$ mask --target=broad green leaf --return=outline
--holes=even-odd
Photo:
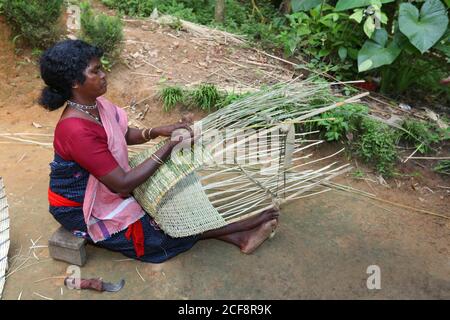
[[[364,24],[363,29],[368,38],[371,38],[372,35],[375,30],[375,25],[374,18],[370,16],[368,16]]]
[[[322,0],[292,0],[291,3],[292,8],[293,12],[303,11],[307,11],[321,4],[322,2]]]
[[[392,40],[388,45],[388,37],[387,33],[385,29],[379,29],[374,32],[373,38],[366,41],[361,49],[358,54],[358,71],[361,72],[380,67],[381,66],[390,64],[397,58],[401,51],[397,44]]]
[[[336,5],[335,11],[342,11],[355,8],[362,7],[366,7],[372,4],[373,4],[373,0],[339,0]],[[381,0],[380,3],[389,3],[395,1],[393,0]]]
[[[413,5],[409,3],[403,3],[400,5],[399,16],[399,27],[401,32],[406,35],[411,43],[422,53],[426,52],[429,49],[444,35],[449,21],[446,10],[446,9],[440,0],[427,0],[423,5],[420,11]]]
[[[340,48],[339,46],[338,53],[338,54],[341,59],[341,60],[345,60],[347,56],[347,48],[341,46]]]
[[[363,18],[364,14],[362,9],[356,9],[354,13],[353,14],[349,16],[349,18],[354,20],[359,23],[361,23],[361,22]]]
[[[376,43],[383,47],[387,45],[386,44],[388,40],[388,35],[385,29],[380,29],[376,32],[374,33],[371,39],[372,40]]]
[[[381,8],[379,7],[375,7],[375,10],[374,15],[375,19],[378,19],[378,21],[382,22],[382,15]]]

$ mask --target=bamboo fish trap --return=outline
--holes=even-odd
[[[348,164],[340,164],[336,161],[324,164],[337,153],[318,159],[312,159],[311,149],[324,141],[311,139],[313,132],[296,132],[295,125],[309,122],[312,117],[345,104],[357,101],[367,94],[361,94],[340,102],[330,92],[330,83],[304,82],[295,81],[254,93],[215,112],[194,125],[201,130],[201,135],[194,148],[179,151],[161,166],[155,174],[134,191],[134,197],[166,233],[173,237],[185,237],[221,227],[247,218],[273,207],[278,207],[287,201],[315,195],[331,189],[323,183],[350,169]],[[148,158],[166,142],[163,141],[153,147],[131,158],[130,166],[135,167]]]
[[[3,180],[0,176],[0,299],[1,299],[4,286],[5,282],[5,274],[7,270],[8,264],[8,253],[10,244],[9,225],[8,204],[7,202],[5,188],[3,182]]]

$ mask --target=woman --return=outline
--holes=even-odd
[[[142,144],[159,136],[170,137],[175,130],[189,127],[187,120],[176,124],[140,130],[128,127],[126,113],[103,97],[107,90],[107,81],[100,62],[103,52],[99,49],[79,40],[67,40],[58,43],[44,53],[40,61],[41,75],[47,87],[43,89],[40,102],[46,109],[53,111],[65,106],[60,119],[55,128],[54,141],[55,156],[51,165],[49,196],[50,212],[57,221],[66,229],[84,237],[94,244],[146,262],[159,263],[191,248],[199,239],[219,239],[236,245],[245,253],[251,253],[266,239],[277,226],[278,212],[274,210],[268,210],[255,217],[198,235],[182,238],[172,238],[159,229],[151,217],[145,212],[131,195],[134,189],[148,179],[170,155],[171,151],[181,140],[171,139],[148,159],[138,166],[132,169],[128,165],[127,145]]]

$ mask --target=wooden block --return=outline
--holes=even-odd
[[[82,266],[85,264],[87,259],[85,246],[87,241],[85,239],[76,237],[71,233],[62,227],[55,231],[49,240],[49,249],[50,255],[53,259],[57,260],[61,260],[75,265]]]

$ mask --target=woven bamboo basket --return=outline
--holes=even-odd
[[[10,244],[9,223],[8,205],[6,195],[5,188],[3,182],[3,180],[0,176],[0,299],[1,299],[4,286],[5,282],[5,277],[8,265],[8,253]]]
[[[345,104],[359,100],[365,93],[336,103],[336,98],[330,94],[330,83],[294,82],[270,88],[253,94],[211,114],[195,125],[201,129],[201,138],[195,146],[172,154],[171,159],[165,162],[152,177],[134,191],[134,197],[166,233],[173,237],[184,237],[219,228],[255,215],[266,209],[279,206],[287,201],[311,196],[331,189],[322,183],[348,170],[350,165],[336,162],[327,163],[335,154],[312,160],[312,149],[323,141],[309,139],[310,135],[316,132],[296,132],[295,124],[303,123],[314,116]],[[135,167],[147,159],[166,142],[165,140],[130,159],[130,166]]]

